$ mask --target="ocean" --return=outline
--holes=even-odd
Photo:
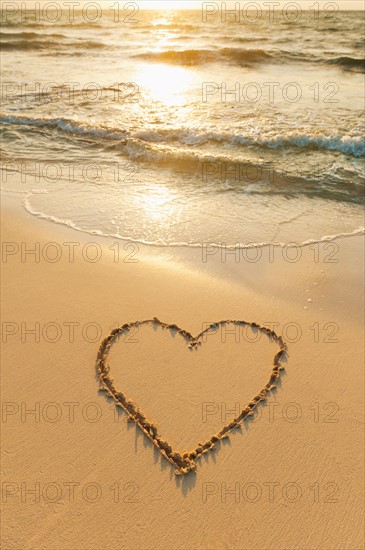
[[[83,231],[161,247],[195,247],[206,245],[251,247],[270,244],[307,243],[363,232],[364,174],[364,18],[361,12],[324,12],[278,13],[273,21],[271,12],[242,11],[239,17],[214,13],[204,18],[201,11],[141,11],[134,2],[120,8],[75,12],[71,19],[69,11],[2,12],[1,48],[2,74],[1,105],[2,191],[21,194],[24,207],[33,215]],[[11,174],[22,173],[15,187]]]

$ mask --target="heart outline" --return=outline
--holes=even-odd
[[[248,416],[252,416],[253,412],[261,401],[265,401],[267,394],[276,388],[276,383],[280,377],[280,371],[285,369],[279,360],[286,354],[287,347],[281,336],[279,336],[272,330],[253,322],[233,320],[225,320],[213,323],[195,337],[189,332],[179,327],[175,324],[167,324],[155,317],[151,320],[137,321],[125,324],[113,330],[101,343],[97,358],[97,369],[100,385],[99,391],[104,391],[115,400],[117,406],[121,407],[128,416],[128,421],[134,421],[158,449],[163,457],[175,466],[175,475],[183,475],[195,470],[196,466],[195,460],[207,452],[215,450],[215,443],[230,436],[232,431]],[[189,349],[194,349],[200,342],[203,335],[211,330],[227,324],[233,324],[241,326],[250,326],[272,338],[280,346],[274,357],[272,371],[268,382],[254,398],[245,405],[238,416],[232,420],[216,434],[203,444],[199,443],[195,449],[181,454],[173,449],[168,443],[162,439],[158,432],[157,426],[149,422],[136,403],[128,399],[123,392],[117,390],[114,385],[113,380],[109,375],[110,367],[106,362],[111,346],[120,335],[134,327],[138,327],[147,324],[154,324],[166,329],[174,329],[189,342]]]

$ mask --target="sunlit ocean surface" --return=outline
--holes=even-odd
[[[65,18],[53,23],[8,17],[1,30],[3,91],[1,96],[2,190],[23,193],[25,207],[33,214],[83,230],[161,246],[198,246],[203,243],[248,246],[265,243],[301,243],[359,231],[363,224],[364,162],[365,153],[363,80],[364,76],[364,13],[343,11],[332,16],[305,12],[299,22],[290,22],[281,17],[273,24],[266,13],[259,21],[222,22],[219,17],[203,22],[201,12],[154,12],[135,13],[131,21],[113,21],[113,12],[105,12],[100,22],[91,24],[76,15],[74,25]],[[10,173],[22,171],[16,187]]]

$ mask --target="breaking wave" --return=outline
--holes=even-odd
[[[131,131],[126,128],[117,128],[104,125],[94,126],[70,119],[56,118],[39,118],[4,116],[0,116],[0,122],[9,125],[25,126],[54,129],[70,134],[81,135],[100,140],[119,140],[125,143],[130,139],[148,143],[177,143],[183,145],[202,145],[212,143],[228,145],[277,149],[292,148],[332,151],[338,152],[358,158],[365,157],[365,138],[361,135],[349,135],[337,133],[328,134],[319,132],[293,131],[284,133],[264,132],[260,135],[247,133],[230,133],[209,131],[204,129],[200,131],[182,128],[176,128],[161,130],[142,130],[135,132]]]

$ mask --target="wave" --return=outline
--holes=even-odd
[[[93,22],[79,21],[75,21],[71,23],[66,20],[61,20],[57,22],[48,23],[47,21],[39,22],[28,20],[24,21],[20,20],[16,21],[11,21],[10,18],[3,17],[2,24],[1,23],[2,28],[17,29],[29,28],[30,29],[43,29],[66,28],[64,29],[81,28],[89,29],[106,28],[101,24]],[[0,9],[0,15],[1,13],[1,7]]]
[[[223,61],[231,61],[243,65],[258,62],[268,61],[273,57],[270,53],[264,50],[256,49],[222,48],[217,50],[205,49],[171,50],[159,52],[149,52],[135,55],[134,57],[151,61],[162,62],[185,65],[198,65],[208,63]]]
[[[17,33],[9,32],[0,32],[0,38],[3,39],[33,39],[56,38],[67,38],[65,35],[57,33],[46,34],[42,33],[32,32],[27,32],[23,31],[25,32],[15,32]]]
[[[345,70],[355,71],[356,72],[365,73],[365,59],[360,59],[349,57],[344,56],[342,57],[338,57],[333,59],[327,60],[327,64],[331,64],[339,66]]]
[[[355,136],[351,137],[346,135],[339,135],[309,134],[296,132],[298,133],[290,133],[286,135],[275,135],[268,137],[260,138],[259,140],[237,136],[234,140],[242,144],[251,145],[263,145],[267,147],[276,149],[286,147],[294,147],[304,149],[309,149],[333,151],[341,152],[346,155],[351,155],[355,157],[365,157],[365,139],[361,136]]]
[[[212,132],[198,132],[188,129],[183,129],[171,130],[169,129],[164,131],[139,131],[132,136],[151,142],[160,142],[161,140],[172,141],[176,140],[183,144],[194,145],[202,145],[211,142],[239,145],[265,147],[273,149],[292,148],[326,150],[339,152],[357,157],[361,157],[365,156],[365,139],[361,136],[354,136],[335,134],[329,135],[317,133],[312,134],[305,132],[289,132],[285,134],[262,134],[258,137],[254,137],[249,134],[232,134]]]
[[[337,133],[327,134],[318,132],[294,131],[285,133],[263,132],[259,136],[250,134],[217,132],[206,130],[197,131],[192,129],[183,127],[161,130],[141,130],[134,132],[124,128],[116,128],[103,125],[93,126],[70,119],[59,118],[55,119],[41,118],[19,117],[0,115],[0,123],[11,125],[43,127],[57,130],[71,134],[80,135],[106,140],[118,140],[127,145],[129,139],[137,140],[141,143],[176,143],[189,146],[213,143],[229,145],[276,149],[306,149],[330,151],[338,152],[358,158],[365,157],[365,138],[361,135],[341,134]]]
[[[231,35],[226,35],[221,37],[220,38],[220,39],[225,40],[230,40],[238,43],[257,42],[269,42],[270,38],[261,36],[253,37],[246,36],[244,37],[240,36],[236,37]]]
[[[231,47],[211,49],[199,49],[171,50],[155,52],[147,52],[135,55],[134,57],[153,62],[163,62],[173,64],[197,66],[208,63],[233,63],[240,66],[248,66],[255,63],[318,63],[335,65],[345,70],[361,72],[365,72],[365,60],[351,57],[339,57],[331,59],[318,57],[312,54],[303,54],[303,52],[281,50],[247,49]],[[250,38],[239,38],[231,37],[231,40],[244,42],[252,39]]]
[[[30,40],[26,37],[22,36],[30,33],[19,33],[19,39],[5,41],[1,41],[0,45],[1,51],[18,51],[45,50],[52,55],[53,51],[72,49],[79,50],[80,48],[85,49],[100,49],[105,47],[104,43],[93,41],[67,42],[56,42],[64,35],[45,35],[47,39],[41,39],[41,35],[34,33],[29,34],[35,34],[37,38],[34,40]],[[53,38],[51,40],[47,37]]]
[[[71,134],[81,135],[92,138],[97,138],[115,140],[124,140],[126,136],[125,132],[120,130],[116,131],[106,128],[102,126],[98,127],[94,127],[68,119],[59,118],[55,119],[35,119],[24,117],[0,116],[0,123],[12,125],[25,126],[54,129]]]

